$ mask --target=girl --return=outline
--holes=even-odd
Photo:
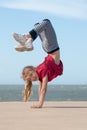
[[[62,75],[63,71],[63,64],[61,60],[60,59],[60,49],[57,40],[55,32],[53,27],[50,21],[51,20],[45,19],[40,23],[35,24],[34,29],[31,30],[28,34],[24,35],[13,33],[13,36],[17,42],[18,41],[21,44],[15,47],[16,50],[21,52],[22,51],[29,51],[33,50],[33,47],[32,42],[39,36],[42,42],[42,46],[44,50],[48,54],[44,61],[39,65],[37,67],[29,66],[24,67],[22,74],[22,76],[25,81],[24,97],[24,101],[28,101],[29,98],[31,94],[32,90],[32,82],[35,81],[39,81],[39,100],[37,104],[33,104],[32,103],[31,108],[41,108],[43,105],[46,93],[47,87],[48,82],[49,82],[58,76]]]

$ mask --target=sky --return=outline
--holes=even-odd
[[[34,24],[41,21],[46,18],[50,20],[55,30],[60,48],[61,56],[61,60],[63,61],[64,67],[64,71],[62,76],[58,77],[52,81],[51,80],[51,84],[78,84],[82,85],[83,84],[87,84],[87,0],[50,0],[43,0],[45,1],[37,0],[13,0],[15,1],[9,0],[2,0],[4,1],[0,1],[0,84],[23,84],[24,82],[21,77],[21,73],[24,66],[31,65],[36,66],[43,62],[44,58],[47,54],[43,51],[39,37],[35,40],[33,44],[34,46],[34,50],[30,52],[19,52],[15,51],[14,46],[19,44],[13,39],[13,38],[11,34],[13,32],[24,34],[28,32],[32,29]]]

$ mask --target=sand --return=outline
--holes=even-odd
[[[67,101],[69,102],[45,102],[43,108],[39,109],[32,109],[29,107],[31,103],[32,102],[23,103],[25,102],[0,102],[0,130],[87,130],[87,102],[73,102]]]

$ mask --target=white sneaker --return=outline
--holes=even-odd
[[[29,38],[24,45],[19,45],[15,46],[16,51],[21,51],[19,52],[28,51],[32,51],[34,48],[32,42],[33,42],[32,38]]]
[[[32,51],[34,49],[33,44],[32,45],[33,40],[34,39],[30,38],[26,41],[25,45],[26,49],[26,51]]]
[[[26,35],[24,35],[18,34],[13,32],[12,35],[14,39],[22,45],[26,45],[24,44],[27,42],[28,38],[27,39]]]

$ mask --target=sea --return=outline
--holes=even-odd
[[[48,85],[47,89],[46,98],[45,96],[45,101],[87,101],[87,85]],[[22,101],[23,97],[23,93],[24,85],[0,85],[0,102],[13,102],[18,101],[18,102]],[[32,95],[30,99],[30,101],[38,101],[38,85],[33,85],[33,90],[31,91],[33,91]]]

